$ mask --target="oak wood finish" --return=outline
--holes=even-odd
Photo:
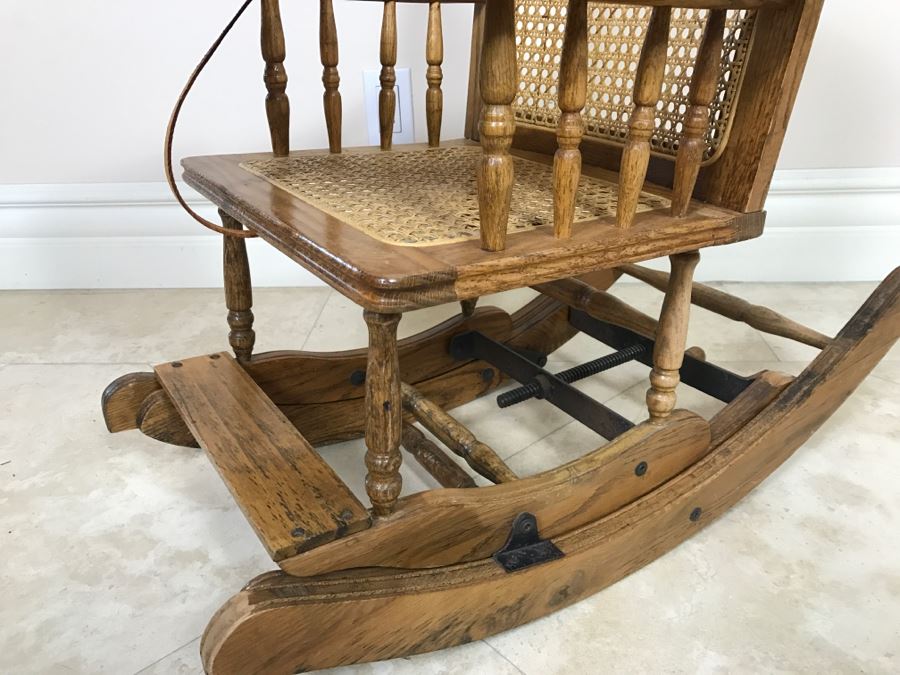
[[[496,389],[503,377],[488,364],[481,362],[459,363],[449,357],[447,350],[451,336],[470,327],[515,348],[549,355],[577,333],[568,321],[568,309],[549,297],[538,297],[512,315],[511,328],[506,313],[492,308],[480,308],[469,322],[453,319],[398,343],[402,378],[414,384],[423,394],[447,411]],[[313,446],[360,438],[364,432],[364,388],[349,382],[350,374],[366,365],[367,349],[359,349],[331,354],[300,352],[272,352],[253,356],[243,367]],[[130,418],[144,434],[162,442],[188,447],[198,447],[195,439],[164,391],[157,388],[144,397],[136,390],[129,396],[128,380],[157,381],[154,373],[133,373],[111,383],[104,401],[104,414],[122,421],[124,431]],[[616,272],[604,271],[590,277],[593,284],[605,288],[615,280]],[[321,377],[328,389],[318,389],[315,385]]]
[[[236,357],[242,363],[250,359],[255,341],[255,333],[253,329],[254,316],[252,312],[252,287],[245,239],[226,236],[223,239],[223,261],[225,298],[228,311],[227,319],[230,329],[228,339]],[[223,227],[229,230],[241,231],[243,227],[240,223],[224,212],[220,211]]]
[[[528,478],[473,490],[431,490],[402,499],[392,517],[380,522],[367,532],[281,562],[282,569],[299,577],[362,566],[370,566],[412,569],[445,565],[488,558],[503,546],[514,518],[523,511],[537,516],[542,538],[554,538],[592,522],[640,497],[692,465],[709,451],[709,423],[690,412],[679,411],[663,426],[645,423],[631,429],[610,443],[562,466]],[[639,475],[635,468],[642,462],[646,462],[646,473]]]
[[[106,387],[101,397],[101,407],[105,423],[109,432],[113,433],[138,428],[139,424],[137,417],[137,413],[145,398],[154,392],[160,390],[161,386],[153,373],[138,372],[124,375],[116,379]]]
[[[711,446],[716,447],[738,432],[748,420],[752,419],[771,403],[795,378],[789,375],[775,371],[763,371],[755,376],[752,383],[731,402],[714,415],[710,422]]]
[[[582,311],[595,318],[624,327],[647,337],[654,337],[657,330],[657,320],[634,308],[607,291],[601,290],[574,278],[534,285],[534,289],[575,309]]]
[[[290,106],[286,90],[288,79],[284,64],[286,56],[285,42],[281,16],[279,0],[261,0],[262,19],[261,24],[261,44],[263,57],[266,65],[264,79],[267,90],[266,109],[273,153],[278,156],[286,156],[289,152],[289,142]]]
[[[397,55],[396,0],[385,0],[384,4],[380,43],[380,59],[382,67],[380,75],[379,110],[380,146],[382,150],[389,150],[392,146],[392,142],[396,101],[396,94],[395,90],[396,76],[395,70]]]
[[[200,448],[199,444],[169,396],[162,388],[148,395],[141,403],[137,413],[137,428],[145,435],[159,441],[172,445],[190,448]]]
[[[513,0],[494,0],[486,4],[483,43],[480,61],[480,90],[483,101],[480,136],[484,155],[477,175],[478,185],[481,240],[482,248],[487,251],[501,251],[506,246],[507,225],[515,170],[508,152],[516,129],[511,105],[516,91],[515,9]]]
[[[716,9],[710,12],[694,67],[689,94],[689,106],[684,116],[682,136],[680,140],[676,160],[672,199],[672,215],[678,217],[686,216],[703,157],[705,142],[704,138],[709,126],[710,105],[715,95],[723,46],[726,17],[726,9]]]
[[[401,439],[401,444],[417,461],[442,487],[451,488],[476,488],[476,482],[462,469],[441,449],[412,424],[404,424]]]
[[[647,392],[646,398],[651,420],[658,422],[668,417],[676,404],[675,390],[680,380],[679,372],[683,362],[691,301],[691,281],[694,269],[699,261],[699,252],[691,252],[670,256],[672,271],[662,307],[653,353],[653,367],[650,374],[651,387]]]
[[[747,66],[727,145],[717,161],[701,172],[695,194],[699,199],[741,211],[755,211],[763,208],[821,11],[824,0],[799,0],[778,6],[766,6],[757,13],[754,31],[754,43]]]
[[[257,355],[243,366],[262,390],[278,405],[295,405],[326,402],[363,397],[366,393],[363,385],[368,359],[366,348],[334,352],[277,351]],[[493,307],[484,307],[475,311],[471,317],[455,316],[418,334],[399,341],[397,347],[400,366],[400,378],[413,384],[435,377],[464,365],[450,354],[449,345],[455,335],[474,329],[502,342],[510,339],[514,323],[508,313]]]
[[[558,124],[557,135],[558,148],[554,156],[553,173],[554,233],[556,237],[566,238],[570,237],[574,218],[576,194],[581,173],[581,157],[579,146],[584,130],[584,124],[581,113],[585,105],[587,82],[587,0],[570,0],[566,17],[566,25],[559,69],[558,92],[558,104],[561,112]]]
[[[900,273],[898,269],[883,283],[829,346],[756,417],[689,469],[619,510],[553,540],[566,557],[509,575],[491,559],[414,572],[368,570],[300,580],[283,573],[264,574],[227,602],[212,620],[200,644],[206,672],[224,674],[251,671],[262,663],[272,675],[426,652],[487,637],[565,607],[621,579],[669,551],[721,515],[766,478],[815,432],[891,347],[900,332]],[[322,625],[342,627],[330,632],[327,644],[320,639]]]
[[[760,1],[754,27],[754,42],[749,54],[727,141],[715,161],[701,168],[694,194],[699,201],[746,213],[758,211],[762,209],[815,31],[823,0],[797,0],[784,3]],[[584,163],[617,172],[621,162],[622,146],[585,136],[580,147]],[[555,152],[557,145],[554,130],[519,124],[513,142],[513,148],[549,154]],[[647,178],[657,185],[671,188],[674,178],[674,164],[669,157],[653,155],[650,159]],[[471,86],[468,113],[470,119],[480,108],[480,97],[475,97]],[[737,9],[739,4],[710,2],[703,7]],[[476,139],[477,135],[471,126],[467,126],[466,137]],[[480,36],[477,20],[473,25],[473,40]],[[636,2],[628,4],[651,5],[668,4],[664,2],[647,3]]]
[[[339,89],[340,79],[338,68],[339,58],[339,46],[332,0],[320,0],[319,38],[320,44],[320,56],[323,69],[322,79],[325,91],[323,95],[323,102],[330,152],[335,153],[341,152],[342,142],[342,101]]]
[[[634,107],[629,120],[629,131],[622,153],[616,223],[619,228],[627,228],[632,225],[637,208],[639,196],[645,180],[650,157],[650,140],[653,134],[655,119],[655,107],[658,100],[665,70],[671,12],[671,7],[656,7],[652,11],[636,73],[633,93]]]
[[[365,439],[367,448],[365,462],[368,472],[366,476],[366,489],[375,515],[382,517],[391,514],[401,489],[402,482],[399,470],[402,460],[399,447],[402,421],[402,411],[400,394],[399,363],[396,334],[401,314],[385,314],[366,311],[364,315],[369,334],[368,357],[365,387]]]
[[[492,482],[497,483],[514,481],[518,478],[492,448],[477,439],[468,429],[409,384],[401,382],[401,393],[404,409],[455,453],[464,459],[471,468]]]
[[[699,283],[693,283],[691,297],[692,303],[733,320],[741,322],[763,332],[784,337],[821,349],[825,348],[831,341],[830,337],[796,322],[766,307],[752,304],[741,298]],[[666,273],[631,264],[618,267],[625,273],[663,291],[668,287],[669,277]]]
[[[426,76],[428,87],[426,94],[426,118],[429,146],[437,148],[440,144],[440,140],[443,106],[443,95],[441,87],[443,78],[442,65],[444,55],[441,4],[438,0],[432,0],[429,4],[426,44],[426,61],[428,65]]]
[[[374,311],[401,312],[573,276],[627,262],[637,262],[669,254],[752,238],[761,234],[764,213],[741,214],[698,203],[684,219],[673,219],[667,211],[659,210],[637,214],[631,229],[620,230],[611,216],[581,222],[569,239],[555,239],[550,224],[510,236],[503,252],[486,252],[474,241],[418,248],[385,244],[371,238],[337,218],[312,207],[269,182],[240,168],[241,161],[267,156],[258,154],[185,159],[185,180],[264,239],[361,306]],[[553,158],[522,152],[525,158],[550,164]],[[608,172],[584,166],[583,173],[609,178]],[[425,146],[406,146],[395,153],[424,150]],[[379,152],[378,148],[360,148],[344,152]]]
[[[229,354],[221,353],[164,364],[154,368],[159,380],[194,435],[198,439],[268,552],[275,562],[333,539],[369,527],[369,513],[345,485]]]

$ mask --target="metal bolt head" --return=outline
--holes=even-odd
[[[640,461],[636,466],[634,470],[635,475],[639,477],[644,476],[648,469],[648,465],[646,461]]]
[[[702,512],[701,507],[695,507],[691,512],[689,518],[691,522],[696,522],[700,519]]]
[[[297,538],[303,538],[307,535],[304,529],[299,527],[295,527],[291,532],[291,536]]]
[[[352,512],[349,508],[341,511],[339,515],[340,519],[345,522],[349,521],[352,517]]]
[[[171,364],[173,368],[178,368],[182,367],[183,364],[179,361],[176,361]]]
[[[494,371],[489,368],[481,370],[481,376],[483,381],[488,383],[493,381],[494,377]]]
[[[217,353],[209,355],[209,358],[214,360],[219,359],[221,355]]]

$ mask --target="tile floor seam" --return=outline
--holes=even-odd
[[[311,325],[299,348],[302,352],[305,348],[317,326],[326,308],[331,297],[335,292],[334,290],[329,288],[325,296],[319,311],[314,319],[312,320]]]
[[[520,668],[503,653],[488,641],[488,638],[481,641],[485,644],[496,653],[505,661],[519,673],[522,675],[527,675],[527,673]]]
[[[203,636],[198,635],[159,658],[134,673],[134,675],[140,675],[171,656],[177,652],[183,649],[202,637]]]

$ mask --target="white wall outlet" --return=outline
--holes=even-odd
[[[393,143],[399,144],[415,143],[414,119],[412,97],[411,73],[409,68],[395,68],[396,82],[395,87],[397,103],[394,120]],[[364,93],[367,117],[368,139],[370,145],[380,145],[380,139],[378,101],[381,88],[379,78],[381,70],[365,70],[363,74],[364,78]]]

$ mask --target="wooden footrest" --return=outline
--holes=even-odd
[[[227,352],[158,365],[154,369],[160,382],[196,439],[205,450],[268,552],[276,562],[347,534],[366,529],[370,524],[370,513],[237,362]]]

